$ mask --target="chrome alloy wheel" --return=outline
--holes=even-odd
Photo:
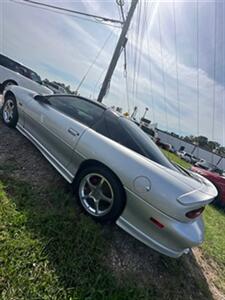
[[[87,212],[94,216],[98,217],[106,215],[112,207],[114,200],[114,194],[111,185],[107,179],[102,175],[95,173],[90,173],[83,178],[80,183],[79,188],[79,195],[81,203]]]
[[[13,117],[15,105],[13,101],[14,100],[8,99],[7,98],[5,105],[4,103],[3,112],[3,117],[5,122],[8,123],[13,119]]]

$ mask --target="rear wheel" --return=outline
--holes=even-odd
[[[76,196],[81,206],[87,214],[91,216],[96,220],[102,222],[112,222],[116,220],[121,213],[124,207],[125,203],[125,199],[123,189],[121,184],[115,175],[110,171],[108,169],[101,166],[99,167],[90,167],[83,170],[78,174],[74,187]]]
[[[17,123],[18,119],[18,113],[16,101],[14,97],[10,95],[5,101],[2,108],[2,115],[3,121],[7,126],[11,127],[15,127]]]

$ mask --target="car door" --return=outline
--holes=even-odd
[[[90,101],[71,96],[59,95],[47,96],[48,104],[46,104],[43,116],[43,124],[45,132],[42,139],[45,146],[58,162],[68,169],[70,163],[70,167],[69,169],[73,171],[76,165],[76,154],[74,151],[79,140],[87,128],[92,126],[92,124],[98,120],[98,117],[105,111],[101,107],[91,103]],[[74,159],[71,161],[72,154]]]
[[[50,105],[46,105],[45,111],[43,117],[43,124],[45,132],[43,136],[43,142],[47,150],[53,155],[57,162],[64,166],[66,169],[70,161],[73,150],[83,133],[88,127],[76,121],[70,117],[62,113]]]
[[[45,135],[45,130],[43,122],[44,118],[44,112],[46,108],[46,104],[44,102],[36,100],[32,97],[24,97],[22,105],[22,108],[19,101],[19,106],[23,111],[24,120],[23,125],[26,131],[35,139],[40,143],[44,145]]]

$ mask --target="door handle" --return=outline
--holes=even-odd
[[[75,136],[79,136],[79,132],[73,129],[74,128],[69,128],[68,131],[71,135]]]

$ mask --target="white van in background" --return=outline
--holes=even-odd
[[[51,82],[44,80],[43,83],[45,86],[52,90],[54,94],[68,94],[66,90],[63,87],[58,84],[54,82]]]
[[[53,94],[52,90],[42,85],[42,81],[39,75],[30,69],[15,61],[1,54],[0,55],[0,92],[3,92],[6,87],[10,85],[18,85],[36,92],[39,94]]]

